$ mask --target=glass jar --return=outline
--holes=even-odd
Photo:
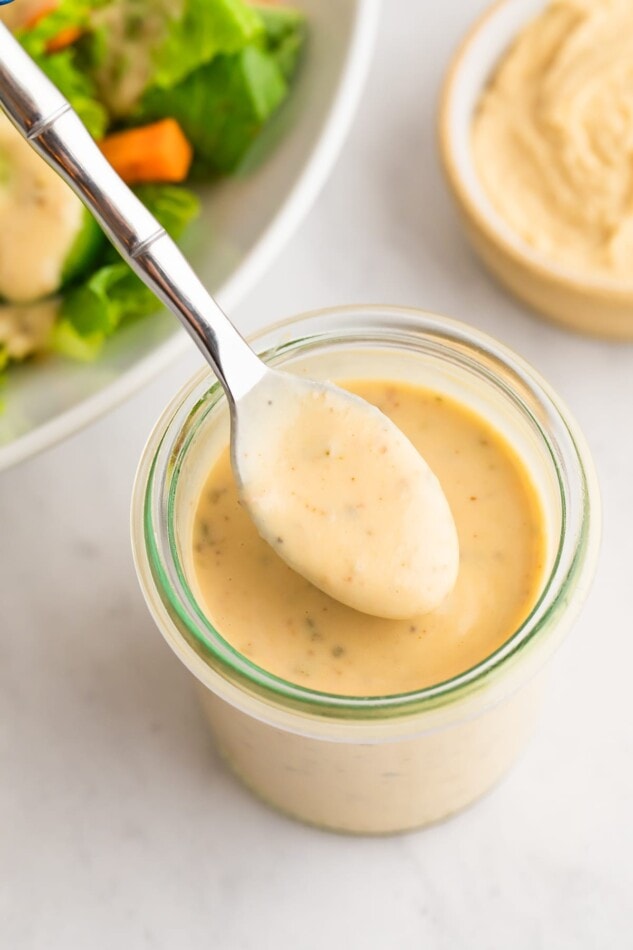
[[[538,600],[528,617],[501,648],[474,667],[449,680],[415,692],[367,698],[325,694],[279,679],[238,653],[209,622],[196,599],[191,550],[192,526],[199,494],[212,463],[226,445],[229,433],[226,402],[219,385],[207,371],[196,376],[165,410],[149,440],[139,466],[132,504],[132,536],[136,568],[147,603],[165,639],[199,682],[202,701],[219,748],[234,771],[260,798],[296,818],[327,828],[356,833],[388,833],[421,826],[443,818],[473,801],[504,775],[528,739],[538,715],[549,660],[580,609],[594,572],[599,538],[600,506],[595,473],[586,445],[567,409],[530,367],[500,344],[467,326],[423,312],[385,307],[341,308],[304,315],[265,329],[252,342],[270,364],[318,379],[393,379],[421,385],[466,403],[506,436],[529,470],[542,503],[547,535],[547,567]]]

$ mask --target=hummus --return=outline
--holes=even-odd
[[[477,108],[473,126],[472,141],[477,172],[494,208],[523,240],[551,261],[586,275],[630,279],[633,265],[633,3],[629,0],[555,0],[521,33],[499,65]]]

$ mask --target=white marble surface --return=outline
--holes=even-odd
[[[471,256],[439,174],[434,137],[435,98],[447,57],[481,0],[444,0],[428,18],[430,4],[416,0],[387,0],[374,69],[357,123],[333,176],[298,237],[237,315],[243,328],[319,305],[367,301],[417,305],[460,317],[497,335],[532,361],[565,397],[583,426],[596,457],[604,492],[605,530],[599,575],[585,612],[557,662],[556,687],[540,732],[510,778],[485,800],[450,822],[423,832],[389,839],[349,839],[305,828],[270,812],[232,780],[214,754],[186,675],[153,627],[137,589],[128,542],[128,501],[135,464],[151,424],[166,400],[199,362],[194,354],[109,417],[39,458],[0,477],[0,945],[8,950],[177,948],[228,950],[291,947],[505,950],[631,947],[633,757],[631,576],[633,349],[569,336],[533,318],[495,286]]]

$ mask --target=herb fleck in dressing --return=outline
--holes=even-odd
[[[480,417],[448,398],[401,383],[361,381],[345,387],[378,407],[404,432],[436,473],[449,503],[459,535],[460,567],[456,586],[436,611],[400,621],[368,616],[337,602],[292,571],[260,536],[239,502],[227,447],[211,471],[200,498],[193,528],[193,558],[199,598],[210,620],[226,640],[256,664],[285,679],[316,690],[356,696],[385,695],[415,690],[450,678],[484,659],[508,639],[535,603],[543,571],[545,550],[544,521],[537,495],[522,464],[506,441]],[[333,552],[321,551],[326,560]]]

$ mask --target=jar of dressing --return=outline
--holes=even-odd
[[[202,703],[219,748],[232,769],[259,797],[291,816],[322,827],[354,833],[386,833],[421,827],[463,808],[493,786],[510,767],[525,744],[537,720],[550,659],[580,609],[593,576],[599,540],[600,505],[595,473],[586,445],[565,407],[529,366],[493,340],[464,325],[418,311],[379,307],[337,309],[300,316],[263,331],[252,342],[270,364],[317,379],[368,381],[381,380],[420,387],[467,407],[507,441],[525,468],[538,496],[544,537],[543,568],[530,612],[490,654],[450,677],[414,690],[366,695],[316,689],[306,679],[285,677],[258,665],[255,656],[240,651],[210,622],[196,576],[192,540],[199,501],[210,470],[228,443],[228,413],[221,387],[206,370],[194,378],[166,409],[149,440],[140,463],[132,502],[132,540],[138,575],[147,603],[165,639],[198,681]]]

